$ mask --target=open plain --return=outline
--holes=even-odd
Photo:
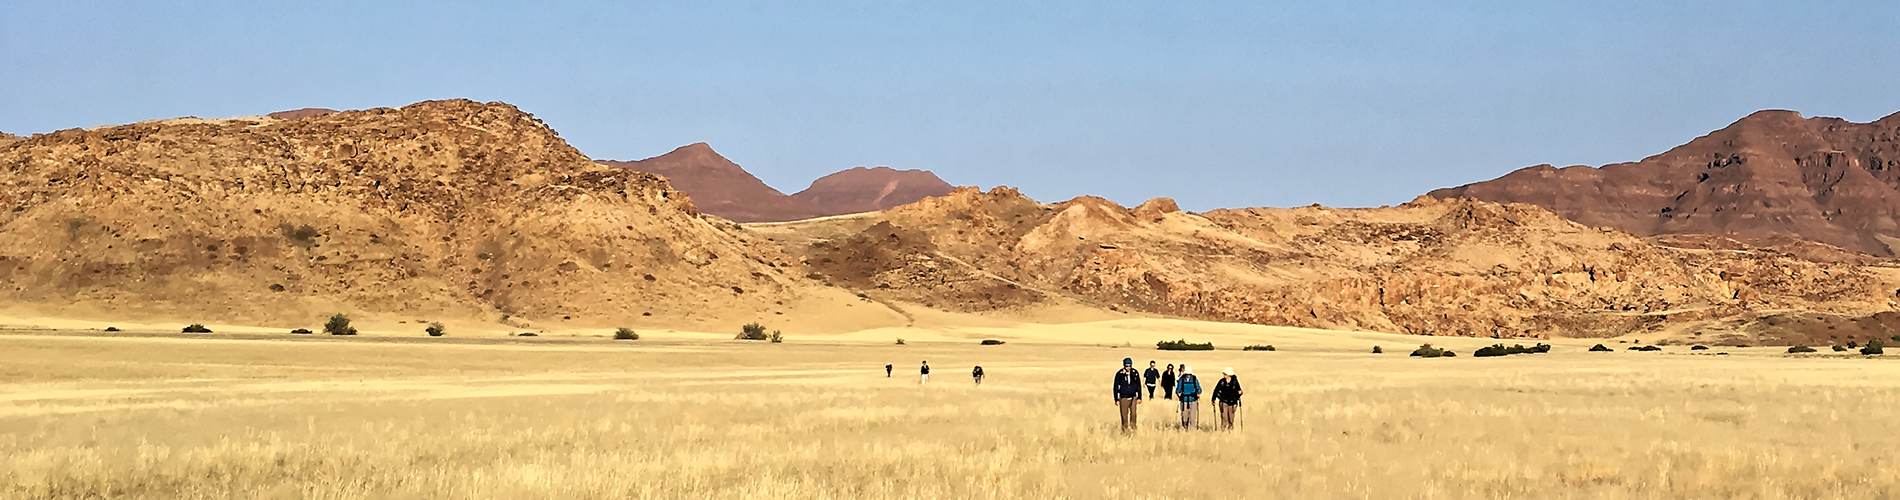
[[[0,498],[1891,498],[1900,495],[1899,441],[1885,426],[1900,418],[1900,362],[1827,353],[1794,358],[1773,348],[1666,349],[1661,352],[1585,352],[1591,342],[1558,340],[1553,353],[1472,359],[1470,350],[1492,341],[1142,319],[912,333],[911,342],[796,337],[778,345],[659,334],[635,342],[594,337],[468,338],[136,334],[109,336],[83,331],[11,331],[0,340]],[[1108,383],[1121,358],[1191,364],[1210,387],[1221,367],[1234,366],[1248,390],[1240,429],[1178,431],[1168,400],[1142,405],[1142,428],[1131,436],[1118,433]],[[1222,351],[1156,352],[1152,339],[1215,340]],[[1425,340],[1460,351],[1457,358],[1417,359],[1405,354]],[[956,338],[1010,334],[1015,341],[996,347]],[[917,382],[917,364],[927,359],[935,370],[927,386]],[[1276,344],[1278,352],[1239,352],[1242,343]],[[979,388],[967,373],[980,363],[989,375]]]

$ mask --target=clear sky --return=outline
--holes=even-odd
[[[183,116],[242,116],[303,107],[359,109],[454,97],[510,102],[546,120],[572,144],[596,159],[639,159],[703,141],[781,190],[794,193],[822,174],[858,165],[931,169],[954,185],[1011,185],[1044,202],[1091,193],[1130,205],[1155,196],[1175,197],[1184,208],[1305,205],[1366,206],[1401,203],[1430,189],[1488,179],[1523,165],[1627,162],[1655,154],[1766,107],[1867,122],[1900,110],[1900,1],[1320,1],[1306,2],[1137,1],[597,2],[100,2],[8,2],[0,16],[0,131],[20,134]]]

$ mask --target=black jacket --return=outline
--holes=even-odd
[[[1142,399],[1140,374],[1131,367],[1117,371],[1114,382],[1114,399],[1118,401],[1126,399]]]
[[[1175,384],[1176,380],[1176,373],[1171,369],[1162,373],[1160,380],[1160,385],[1168,387],[1172,390],[1172,388]]]
[[[1144,377],[1146,384],[1151,385],[1156,384],[1160,376],[1160,372],[1157,368],[1150,367],[1145,370]]]
[[[1218,381],[1213,391],[1212,396],[1216,401],[1226,404],[1238,404],[1240,400],[1242,391],[1237,376],[1233,377],[1224,377]]]

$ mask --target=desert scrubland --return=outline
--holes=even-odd
[[[1549,354],[1471,359],[1469,351],[1492,341],[1158,321],[1019,327],[1011,344],[984,347],[943,332],[915,332],[909,344],[812,338],[772,344],[657,335],[621,343],[598,338],[420,338],[296,336],[113,336],[59,331],[11,332],[0,340],[0,498],[1890,498],[1900,493],[1889,423],[1900,417],[1900,362],[1824,353],[1795,358],[1772,348],[1690,350],[1586,352],[1587,343],[1563,341]],[[1210,387],[1221,367],[1234,366],[1248,391],[1237,431],[1178,430],[1168,400],[1143,404],[1141,430],[1120,434],[1109,393],[1110,377],[1122,358],[1192,364]],[[1160,352],[1134,338],[1217,338],[1222,351]],[[1424,359],[1405,356],[1421,340],[1460,350],[1458,358]],[[1275,352],[1238,352],[1242,340],[1277,344]],[[915,367],[925,359],[936,369],[929,384],[919,386]],[[989,373],[979,388],[967,374],[978,363]],[[1212,406],[1203,409],[1203,426],[1215,422]]]

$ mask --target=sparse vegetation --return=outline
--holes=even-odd
[[[1479,349],[1474,353],[1474,357],[1494,357],[1518,354],[1526,354],[1547,353],[1552,347],[1546,344],[1539,343],[1532,347],[1527,347],[1517,344],[1507,347],[1501,344],[1497,344]]]
[[[1214,346],[1211,342],[1207,343],[1191,343],[1183,339],[1173,341],[1161,341],[1156,343],[1159,350],[1182,351],[1197,351],[1214,350]]]
[[[1689,349],[1694,350],[1707,350],[1710,348],[1709,347],[1702,345],[1694,345]]]
[[[1243,351],[1276,351],[1275,347],[1271,345],[1249,345],[1242,348]]]
[[[895,344],[896,345],[906,345],[906,341],[902,338],[897,338]]]
[[[981,340],[980,345],[1004,345],[1005,341],[994,339],[986,339],[982,341]]]
[[[431,322],[427,328],[425,328],[425,333],[432,337],[436,337],[445,336],[446,332],[445,326],[439,322]]]
[[[1455,357],[1455,353],[1448,350],[1435,347],[1429,344],[1423,344],[1412,352],[1409,356],[1416,357],[1434,358],[1441,357]]]
[[[290,331],[291,334],[312,334],[313,331],[303,328],[298,328]]]
[[[1835,352],[1844,352],[1848,350],[1846,347],[1839,345],[1833,345],[1831,349]]]
[[[1803,346],[1793,346],[1788,348],[1786,352],[1791,354],[1808,353],[1812,353],[1817,351],[1811,347]]]
[[[769,339],[771,343],[783,343],[783,338],[782,333],[778,330],[773,330],[770,335]]]
[[[637,340],[640,338],[639,334],[630,328],[622,327],[616,329],[612,338],[615,340]]]
[[[1657,346],[1632,346],[1628,348],[1628,350],[1637,351],[1661,351],[1662,349]]]
[[[103,330],[106,332],[117,332],[121,331],[119,328],[115,327],[108,327]]]
[[[195,323],[183,328],[183,333],[213,333],[210,329],[201,324],[195,324]]]
[[[1591,352],[1612,352],[1614,349],[1609,348],[1604,345],[1599,343],[1595,345],[1588,350]]]
[[[1374,346],[1372,349],[1372,353],[1377,354],[1382,354],[1383,352],[1382,347],[1380,346]]]
[[[765,325],[755,322],[742,325],[742,330],[740,334],[734,340],[769,340],[771,336],[767,333]]]
[[[1882,355],[1884,351],[1884,341],[1880,339],[1873,339],[1868,342],[1866,346],[1861,349],[1860,353],[1864,355]]]
[[[357,329],[352,326],[349,318],[340,312],[330,317],[323,328],[326,334],[336,336],[350,336],[357,335]]]
[[[523,337],[538,337],[538,334],[534,332],[519,332],[521,333],[514,334],[514,336]]]

